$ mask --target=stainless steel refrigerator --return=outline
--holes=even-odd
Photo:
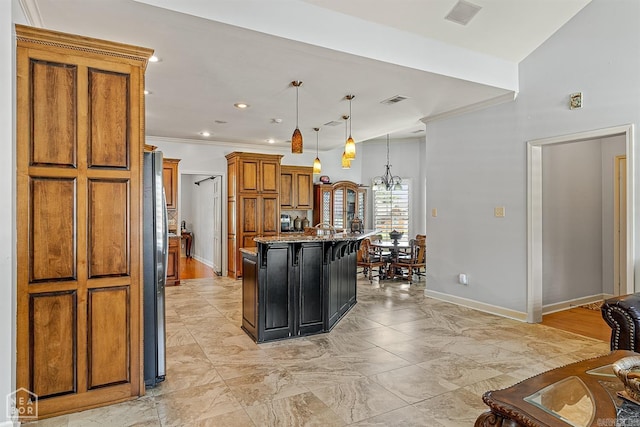
[[[165,379],[166,364],[165,293],[167,258],[168,254],[168,232],[166,204],[163,185],[163,159],[162,152],[144,152],[143,185],[144,200],[143,207],[143,270],[144,292],[143,296],[144,318],[144,378],[146,387],[152,387]]]

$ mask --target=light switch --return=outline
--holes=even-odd
[[[431,213],[433,218],[437,217],[437,208],[432,208],[432,212]]]
[[[503,206],[499,206],[494,208],[494,215],[496,218],[500,218],[505,217],[505,209]]]

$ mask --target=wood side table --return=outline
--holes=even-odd
[[[191,258],[191,252],[193,237],[193,233],[188,231],[182,231],[181,234],[181,238],[186,241],[185,242],[185,254],[187,258]]]
[[[640,407],[617,396],[616,392],[624,390],[623,384],[615,375],[610,365],[624,357],[639,355],[631,351],[619,350],[607,355],[578,362],[537,375],[506,389],[486,392],[483,396],[483,401],[489,406],[490,411],[482,414],[476,419],[475,427],[511,427],[524,426],[528,427],[573,426],[577,427],[630,426],[640,425]]]

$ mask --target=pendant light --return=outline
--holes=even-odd
[[[349,100],[349,115],[350,119],[349,124],[349,135],[345,143],[345,154],[348,159],[352,160],[356,158],[356,146],[354,141],[351,135],[351,124],[352,120],[351,103],[352,99],[354,99],[356,95],[345,95],[345,99]]]
[[[343,153],[341,161],[342,169],[350,169],[351,164],[351,160],[346,156],[346,151]],[[345,139],[347,136],[347,121],[349,118],[349,116],[345,115],[341,117],[345,120]]]
[[[313,174],[320,174],[321,172],[321,163],[318,154],[318,148],[319,132],[320,128],[313,128],[316,132],[316,150],[317,154],[313,164]]]
[[[293,133],[291,141],[291,152],[295,154],[299,154],[303,153],[303,138],[298,126],[298,92],[299,88],[302,84],[302,81],[294,81],[291,83],[296,89],[296,127]]]

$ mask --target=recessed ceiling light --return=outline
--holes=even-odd
[[[160,58],[154,55],[150,57],[148,61],[154,63],[161,61],[160,60]]]
[[[200,135],[201,135],[205,137],[209,137],[210,136],[210,132],[206,131],[202,131],[201,133],[200,131]]]
[[[144,90],[144,95],[148,95],[153,93],[152,92],[148,90]]]
[[[249,105],[245,103],[236,103],[233,105],[237,108],[241,109],[245,109],[249,107]]]
[[[282,123],[283,120],[280,118],[272,118],[271,121],[271,123],[278,124]]]
[[[271,138],[270,138],[265,141],[271,144],[275,143],[275,139]]]

